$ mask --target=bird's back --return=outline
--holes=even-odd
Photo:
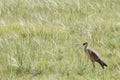
[[[100,59],[99,55],[94,51],[91,49],[87,48],[85,51],[88,56],[91,60],[93,62],[98,60],[99,59]]]

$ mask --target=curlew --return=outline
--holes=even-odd
[[[96,52],[89,48],[88,47],[88,42],[84,42],[83,45],[84,46],[84,50],[88,57],[89,57],[93,64],[93,67],[95,67],[95,62],[98,62],[104,70],[104,66],[108,67],[107,66],[105,62],[104,62]]]

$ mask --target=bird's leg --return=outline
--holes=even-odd
[[[92,62],[93,66],[92,70],[94,73],[95,69],[95,64],[96,63]]]
[[[93,66],[93,68],[95,68],[95,64],[96,63],[92,62]]]

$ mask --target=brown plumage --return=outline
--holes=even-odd
[[[96,52],[88,48],[88,42],[84,42],[83,44],[85,53],[86,53],[92,62],[93,64],[93,67],[95,67],[95,64],[93,63],[97,62],[100,64],[103,69],[104,69],[104,66],[108,67],[107,66],[105,63],[104,61],[103,63],[103,61],[98,55]]]

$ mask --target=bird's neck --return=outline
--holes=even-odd
[[[89,47],[87,46],[89,45],[85,45],[85,48]]]
[[[87,44],[84,48],[85,51],[88,47]]]

